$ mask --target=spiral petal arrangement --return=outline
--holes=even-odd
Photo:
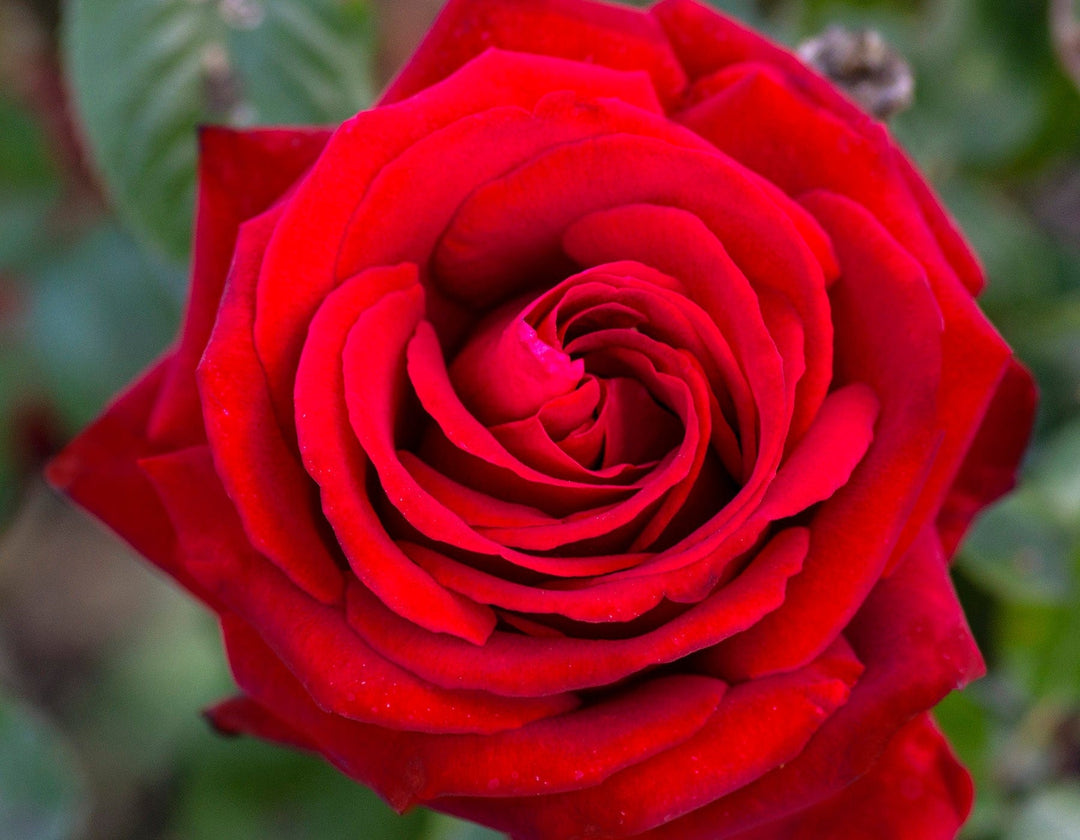
[[[947,560],[976,511],[1008,489],[1032,422],[1032,382],[973,301],[982,275],[958,232],[886,131],[789,54],[692,0],[665,0],[647,12],[577,0],[452,0],[417,54],[376,106],[334,129],[203,130],[191,303],[176,345],[51,465],[51,479],[217,612],[240,695],[212,711],[215,724],[314,750],[403,810],[420,803],[532,840],[591,838],[952,838],[971,806],[971,785],[926,711],[984,667],[948,578]]]

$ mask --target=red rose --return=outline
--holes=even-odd
[[[379,105],[335,130],[204,131],[192,297],[177,345],[52,465],[52,479],[218,612],[241,695],[211,712],[216,725],[313,749],[402,809],[421,803],[527,838],[952,838],[970,808],[972,788],[926,711],[983,667],[948,578],[946,561],[974,513],[1010,487],[1035,402],[1030,379],[974,303],[981,271],[936,199],[883,129],[786,52],[691,0],[665,0],[646,13],[582,0],[454,0]]]

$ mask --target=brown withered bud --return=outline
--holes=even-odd
[[[874,30],[849,30],[840,26],[831,26],[819,35],[800,44],[798,48],[799,57],[839,86],[868,112],[879,119],[887,119],[911,106],[914,96],[914,77],[908,62]]]

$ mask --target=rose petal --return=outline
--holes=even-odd
[[[389,164],[411,147],[454,122],[504,105],[531,110],[554,91],[568,91],[582,98],[633,95],[636,105],[621,105],[622,113],[632,112],[639,121],[650,115],[641,106],[649,86],[645,80],[608,69],[490,49],[465,65],[448,78],[405,101],[358,114],[335,131],[316,163],[291,199],[279,232],[268,246],[258,290],[255,344],[259,358],[269,374],[276,412],[284,426],[291,429],[291,379],[301,351],[306,326],[320,302],[339,281],[373,265],[405,261],[426,262],[411,253],[386,258],[382,249],[372,252],[372,260],[357,265],[338,265],[346,233],[359,219],[357,206]],[[411,231],[418,219],[436,219],[425,206],[424,213],[395,216],[403,220],[397,231]],[[665,119],[653,118],[654,123],[669,134],[680,134],[689,143],[701,143],[691,132],[671,126]],[[436,185],[447,176],[444,159],[442,173],[430,182]],[[398,192],[399,212],[409,209]],[[475,155],[466,170],[480,164]],[[397,248],[398,237],[388,243]]]
[[[1037,396],[1034,382],[1029,372],[1014,360],[1010,365],[997,390],[954,482],[947,495],[937,518],[937,525],[946,556],[952,555],[975,515],[986,506],[1010,490],[1015,484],[1017,470],[1031,433]]]
[[[292,676],[250,630],[230,616],[224,623],[226,638],[235,649],[243,648],[243,659],[237,656],[237,679],[253,696],[242,706],[234,702],[214,716],[234,731],[272,732],[271,737],[313,745],[347,773],[378,789],[398,809],[441,796],[466,794],[487,797],[546,794],[595,785],[619,771],[676,746],[693,736],[709,719],[721,701],[726,687],[716,680],[692,676],[664,677],[648,682],[622,696],[599,702],[575,712],[540,720],[511,731],[478,735],[433,735],[389,730],[333,716],[317,708]],[[292,721],[302,732],[278,724],[278,715]]]
[[[440,345],[433,329],[422,321],[407,348],[407,365],[410,380],[424,409],[435,420],[428,432],[442,432],[444,445],[434,433],[424,442],[429,446],[421,448],[421,458],[447,475],[468,479],[473,487],[479,478],[493,487],[489,494],[512,500],[527,499],[529,504],[558,516],[560,508],[567,512],[611,504],[630,495],[634,487],[615,484],[583,484],[545,475],[511,455],[498,441],[463,405],[451,385]]]
[[[572,482],[592,484],[617,484],[625,486],[640,486],[660,458],[639,462],[621,460],[611,463],[602,458],[599,465],[583,464],[567,452],[563,442],[553,440],[539,415],[490,427],[491,435],[510,452],[534,469],[548,476]],[[605,397],[605,405],[588,429],[589,434],[596,437],[595,445],[598,456],[607,452],[605,437],[606,419],[610,414]]]
[[[495,52],[476,60],[506,78],[507,85],[520,80],[526,90],[540,82],[550,85],[546,94],[536,91],[531,99],[520,92],[505,104],[494,105],[437,126],[384,165],[360,199],[342,234],[335,270],[339,278],[371,265],[409,261],[424,263],[458,206],[475,187],[506,172],[553,145],[605,134],[629,132],[675,138],[695,146],[708,146],[692,133],[658,117],[651,90],[639,76],[612,72],[591,66],[579,74],[576,66],[557,60]]]
[[[769,823],[834,796],[870,769],[903,724],[939,702],[946,694],[982,674],[985,669],[948,576],[946,564],[932,527],[926,529],[891,575],[879,583],[846,633],[866,669],[844,707],[825,723],[800,756],[733,795],[672,824],[657,840],[681,840],[685,837],[726,838],[744,830]]]
[[[44,474],[49,482],[107,525],[143,556],[161,568],[206,604],[215,608],[218,600],[186,571],[176,556],[176,537],[167,514],[138,464],[138,460],[157,453],[147,436],[147,427],[173,360],[172,355],[166,355],[106,409],[104,413],[50,462]]]
[[[581,580],[578,586],[570,588],[558,588],[558,578],[529,585],[487,572],[424,547],[403,542],[400,546],[413,560],[447,588],[459,592],[477,602],[491,604],[511,611],[540,615],[555,615],[576,621],[602,623],[628,621],[639,617],[660,603],[665,594],[662,586],[611,586],[605,584],[603,578]],[[612,570],[638,565],[645,555],[627,554],[614,557]]]
[[[786,402],[782,362],[776,344],[766,328],[756,294],[712,232],[694,214],[672,207],[634,204],[586,215],[566,230],[562,244],[579,263],[605,262],[617,254],[641,261],[682,280],[695,302],[715,320],[743,369],[750,392],[732,391],[739,419],[739,442],[744,460],[742,492],[720,513],[723,519],[733,519],[756,504],[780,458],[791,408]]]
[[[280,210],[273,210],[241,226],[234,260],[213,333],[197,371],[207,435],[221,480],[240,517],[254,547],[279,565],[299,587],[326,604],[341,600],[344,580],[333,555],[336,548],[326,534],[314,487],[278,425],[268,390],[266,377],[252,347],[252,326],[256,283],[264,249],[280,217]]]
[[[529,637],[496,630],[481,648],[452,637],[429,633],[390,612],[359,585],[348,592],[348,617],[358,634],[384,656],[437,685],[474,688],[510,696],[536,696],[606,685],[657,664],[673,661],[745,629],[782,603],[788,578],[800,569],[806,548],[807,534],[803,529],[789,529],[778,534],[741,575],[701,603],[655,631],[626,640],[553,639]],[[529,662],[527,670],[520,667],[522,662]]]
[[[818,189],[838,193],[866,207],[889,232],[925,266],[932,279],[948,276],[956,280],[933,232],[929,228],[899,166],[900,158],[882,125],[870,121],[854,123],[826,111],[804,97],[772,65],[746,64],[727,70],[727,84],[721,91],[679,115],[679,120],[793,197]],[[752,124],[737,117],[749,109],[755,115]]]
[[[236,130],[230,128],[203,126],[199,132],[198,201],[193,248],[191,289],[173,365],[148,426],[148,436],[162,447],[178,447],[204,442],[202,415],[194,373],[211,334],[241,224],[267,210],[303,175],[320,153],[330,135],[330,130],[315,128]]]
[[[476,326],[468,342],[456,356],[449,370],[452,383],[463,402],[480,421],[489,426],[530,417],[549,401],[572,392],[581,382],[585,372],[583,360],[572,360],[563,349],[545,343],[520,315],[518,304],[512,303],[497,310]]]
[[[670,100],[685,86],[685,77],[663,33],[649,16],[637,10],[570,0],[535,0],[527,5],[509,5],[498,0],[454,0],[445,7],[422,44],[379,101],[381,105],[396,102],[424,90],[450,74],[478,54],[491,47],[568,59],[622,70],[647,72],[660,96]]]
[[[684,743],[617,774],[598,786],[560,795],[492,801],[472,799],[443,799],[435,807],[509,831],[522,840],[564,840],[568,837],[631,838],[735,791],[797,756],[821,725],[844,703],[862,666],[842,643],[815,663],[793,672],[732,687],[707,725]]]
[[[299,590],[274,566],[252,548],[216,477],[207,447],[196,447],[139,462],[167,509],[179,540],[179,555],[188,573],[242,620],[247,632],[232,641],[230,653],[235,668],[245,670],[245,690],[252,691],[248,683],[266,680],[263,690],[272,696],[276,685],[273,673],[258,669],[249,648],[265,643],[298,678],[320,707],[346,717],[401,729],[434,732],[494,732],[576,708],[577,699],[562,693],[536,699],[507,699],[480,692],[441,689],[419,679],[375,653],[351,631],[340,609],[321,604]]]
[[[942,201],[935,194],[932,189],[905,156],[898,150],[893,149],[896,165],[924,216],[942,251],[956,275],[971,294],[976,297],[985,286],[985,277],[980,263]]]
[[[921,715],[901,729],[869,772],[834,797],[778,823],[735,836],[731,840],[818,840],[823,837],[838,840],[861,840],[870,836],[888,840],[953,840],[971,810],[974,794],[971,778],[957,761],[947,743],[928,715]],[[679,840],[715,838],[710,828],[704,834],[679,834]]]
[[[224,701],[204,711],[204,715],[218,733],[228,736],[247,734],[266,740],[294,748],[317,753],[319,749],[315,742],[278,718],[265,707],[245,695],[240,695]]]
[[[786,82],[817,105],[854,126],[873,126],[874,122],[866,113],[838,91],[836,87],[807,66],[788,50],[777,46],[742,24],[695,0],[661,0],[649,11],[662,26],[681,63],[694,83],[730,65],[753,62],[769,66],[783,73]]]
[[[910,515],[906,530],[900,541],[901,548],[914,540],[921,525],[938,514],[950,487],[954,482],[994,396],[1012,363],[1012,351],[978,308],[966,290],[954,282],[935,284],[934,289],[945,317],[945,329],[943,337],[943,375],[939,390],[937,426],[943,430],[943,437],[937,451],[933,466],[924,483],[921,497]],[[1033,400],[1029,398],[1028,406],[1033,408]]]
[[[872,389],[858,382],[839,388],[826,398],[813,424],[778,471],[755,515],[770,520],[786,518],[830,497],[846,483],[871,444],[879,403]]]
[[[793,579],[783,608],[723,646],[726,674],[747,678],[789,668],[813,658],[836,637],[880,577],[898,541],[941,437],[936,428],[938,382],[934,376],[941,368],[941,315],[922,269],[864,209],[841,197],[822,195],[809,205],[834,239],[843,274],[830,291],[837,336],[837,384],[859,382],[873,389],[881,407],[872,445],[847,482],[817,512],[812,523],[810,555],[802,574]]]
[[[413,320],[422,308],[423,296],[415,266],[406,265],[366,271],[337,289],[326,300],[313,321],[301,361],[296,384],[297,430],[306,468],[320,486],[323,510],[354,572],[389,608],[435,632],[448,632],[481,645],[495,626],[494,613],[446,590],[415,565],[400,550],[387,533],[370,501],[366,484],[369,468],[361,442],[353,437],[347,405],[346,347],[357,324],[364,322],[369,339],[387,307],[404,303]],[[389,373],[373,365],[369,367],[373,387],[384,387]],[[395,315],[380,324],[388,329],[411,328],[411,323]],[[381,418],[393,427],[394,417]]]

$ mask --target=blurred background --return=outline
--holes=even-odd
[[[0,0],[0,837],[15,840],[217,840],[390,840],[482,840],[493,833],[420,811],[400,820],[371,795],[314,759],[249,740],[227,741],[213,734],[197,713],[232,690],[213,621],[94,523],[49,493],[39,478],[42,463],[171,340],[183,304],[193,193],[195,124],[333,123],[362,108],[407,56],[440,5],[432,0]],[[976,778],[980,798],[966,840],[1072,840],[1080,837],[1080,94],[1080,4],[1065,0],[728,0],[713,3],[792,47],[836,24],[875,29],[910,62],[915,78],[915,106],[891,119],[892,128],[942,194],[983,259],[991,282],[981,303],[1040,381],[1043,406],[1021,489],[979,522],[956,565],[957,584],[990,665],[990,676],[943,703],[938,716]]]

